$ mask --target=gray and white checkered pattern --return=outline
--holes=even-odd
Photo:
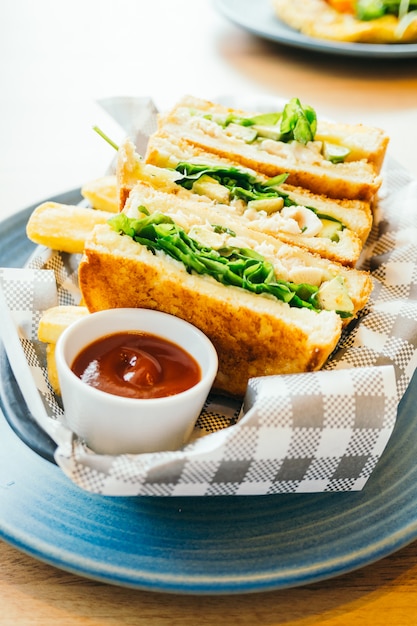
[[[390,162],[375,225],[364,255],[363,266],[372,272],[375,286],[371,302],[354,326],[344,332],[338,347],[321,372],[253,379],[249,383],[243,407],[234,401],[215,396],[209,397],[196,424],[193,440],[180,451],[110,457],[96,455],[64,427],[49,430],[57,444],[56,459],[61,468],[78,486],[89,491],[109,495],[251,495],[300,492],[349,491],[362,489],[384,450],[394,427],[398,403],[410,382],[417,360],[417,183],[395,164]],[[77,285],[78,257],[39,249],[26,270],[2,269],[0,275],[4,294],[19,331],[21,343],[48,420],[59,423],[62,410],[48,383],[45,362],[44,346],[36,340],[37,323],[43,310],[58,303],[65,304],[78,303],[80,296]],[[391,177],[393,190],[389,188]]]
[[[385,448],[394,427],[398,404],[410,381],[417,363],[417,184],[402,167],[388,159],[374,226],[363,256],[362,267],[373,272],[374,288],[371,302],[351,328],[345,330],[336,350],[321,372],[259,378],[250,380],[243,406],[232,400],[210,395],[197,422],[191,442],[180,451],[138,455],[103,456],[95,454],[61,424],[62,409],[47,380],[44,346],[36,339],[38,321],[43,310],[56,304],[78,304],[80,297],[77,284],[78,257],[39,248],[26,269],[0,269],[0,283],[20,338],[20,344],[33,381],[33,391],[26,384],[25,398],[32,411],[35,404],[33,394],[40,395],[42,410],[33,415],[57,443],[56,461],[73,482],[85,490],[106,495],[255,495],[298,492],[353,491],[363,488]],[[12,364],[17,360],[16,350],[9,350],[8,355]],[[19,367],[15,364],[14,370],[19,382]]]

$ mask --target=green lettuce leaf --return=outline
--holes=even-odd
[[[191,190],[194,183],[204,175],[208,175],[229,190],[231,198],[242,198],[247,200],[251,200],[277,197],[287,195],[276,188],[280,185],[285,182],[288,176],[286,173],[270,179],[267,184],[260,183],[256,177],[245,171],[234,167],[215,166],[200,164],[194,164],[186,162],[179,162],[176,167],[175,170],[184,176],[174,182],[189,190]]]
[[[136,219],[121,213],[112,217],[108,222],[116,232],[129,236],[153,252],[160,250],[184,264],[187,271],[211,276],[221,284],[237,286],[256,294],[269,294],[291,306],[319,311],[314,297],[318,290],[316,286],[305,284],[298,284],[276,278],[272,264],[255,251],[231,246],[218,250],[204,246],[190,237],[169,217],[159,213]]]
[[[278,187],[287,180],[288,174],[282,174],[270,179],[266,183],[262,183],[255,177],[248,172],[234,167],[213,166],[201,164],[194,164],[186,162],[179,162],[175,169],[180,173],[183,174],[183,178],[177,179],[176,183],[191,191],[194,183],[203,175],[208,175],[229,190],[231,199],[242,199],[246,202],[254,200],[282,197],[284,201],[284,206],[295,206],[298,204],[290,198],[288,194]],[[325,219],[340,223],[342,230],[346,226],[335,218],[320,212],[314,207],[307,206],[305,207],[315,213],[319,219]]]
[[[259,114],[251,117],[239,116],[232,114],[223,117],[215,114],[206,114],[204,117],[216,122],[223,127],[227,127],[230,123],[246,126],[274,126],[280,124],[279,129],[281,134],[280,141],[287,142],[294,140],[305,144],[314,139],[317,128],[317,117],[313,108],[308,105],[302,105],[298,98],[292,98],[285,106],[282,112],[275,112]]]
[[[289,141],[294,140],[304,144],[314,140],[315,135],[317,128],[317,119],[316,114],[313,108],[307,105],[303,106],[298,98],[292,98],[288,104],[284,108],[281,120],[280,129],[282,134],[281,141]]]

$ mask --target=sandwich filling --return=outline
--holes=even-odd
[[[319,211],[313,207],[299,204],[291,199],[290,195],[278,187],[285,182],[288,175],[282,174],[270,179],[265,183],[259,181],[247,171],[233,167],[212,166],[203,164],[194,164],[186,162],[179,162],[175,169],[183,175],[174,182],[179,185],[195,193],[206,196],[216,201],[231,205],[246,218],[255,221],[269,218],[269,228],[272,215],[274,217],[276,230],[282,230],[291,234],[300,234],[311,237],[318,236],[327,238],[334,242],[338,242],[340,234],[346,227],[340,220]]]
[[[317,118],[315,110],[308,105],[302,105],[299,99],[294,97],[285,106],[282,112],[273,112],[260,114],[252,116],[241,116],[234,113],[209,113],[195,109],[187,111],[192,115],[191,124],[210,134],[216,134],[216,125],[220,127],[226,135],[249,144],[255,144],[261,150],[289,159],[293,162],[301,161],[312,165],[328,161],[332,163],[342,163],[350,153],[350,149],[342,145],[322,140],[316,136],[317,130]]]
[[[292,307],[305,308],[318,312],[324,309],[333,310],[343,318],[350,318],[353,314],[354,306],[341,276],[329,276],[327,280],[321,276],[312,282],[292,282],[278,277],[274,265],[256,250],[244,246],[244,241],[237,237],[233,231],[222,226],[208,225],[192,227],[188,233],[169,216],[159,213],[150,214],[144,206],[139,206],[139,214],[144,217],[134,218],[122,213],[116,215],[109,220],[109,225],[119,234],[128,236],[156,254],[161,251],[183,264],[187,272],[210,276],[224,285],[232,285],[257,294],[276,298]]]

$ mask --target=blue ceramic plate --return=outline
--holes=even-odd
[[[347,43],[322,40],[306,36],[296,31],[279,20],[274,13],[271,0],[215,0],[214,4],[221,14],[238,26],[257,36],[289,46],[323,53],[338,54],[348,56],[376,58],[404,58],[417,56],[417,44],[392,44],[388,45],[380,44]]]
[[[31,418],[28,409],[23,405],[17,388],[3,385],[0,397],[3,413],[0,417],[0,536],[11,544],[40,560],[83,576],[122,586],[165,592],[204,594],[242,593],[292,587],[336,576],[369,564],[397,550],[417,538],[417,465],[414,457],[417,446],[417,377],[401,403],[397,424],[391,439],[375,471],[362,492],[334,494],[297,494],[251,497],[144,497],[120,498],[92,495],[81,490],[66,478],[59,468],[35,450],[39,442],[32,446],[22,441],[28,433],[19,434],[19,422]],[[25,225],[32,207],[0,224],[0,266],[23,266],[33,247],[25,238]],[[53,199],[59,202],[77,203],[80,195],[78,190]],[[3,372],[8,365],[0,345]]]

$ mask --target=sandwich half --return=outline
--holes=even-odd
[[[337,124],[317,119],[315,111],[311,107],[302,105],[297,98],[293,98],[281,111],[266,113],[242,111],[187,95],[167,113],[159,117],[158,132],[174,136],[206,151],[229,159],[270,177],[288,173],[287,184],[306,188],[313,192],[335,198],[370,200],[374,198],[381,184],[380,172],[389,139],[381,129],[357,124]]]
[[[249,378],[273,374],[313,371],[321,368],[337,345],[343,327],[349,323],[367,303],[372,287],[370,274],[341,266],[272,237],[257,233],[217,213],[213,213],[201,202],[156,190],[146,183],[138,183],[131,192],[123,212],[111,218],[108,224],[95,227],[90,238],[85,242],[84,254],[79,267],[79,282],[84,302],[90,311],[119,307],[141,307],[161,310],[187,320],[205,332],[215,345],[219,358],[219,370],[215,385],[218,391],[237,396],[243,395]]]
[[[185,198],[198,195],[211,199],[214,210],[239,219],[247,227],[272,236],[319,254],[324,257],[353,267],[357,262],[372,227],[372,211],[369,203],[361,200],[337,200],[314,194],[308,190],[285,183],[287,175],[283,174],[271,179],[248,168],[189,145],[184,141],[171,136],[160,134],[150,138],[147,160],[145,164],[136,153],[132,143],[127,141],[119,148],[118,163],[118,182],[120,193],[121,209],[136,180],[145,180],[157,189],[178,194]]]

